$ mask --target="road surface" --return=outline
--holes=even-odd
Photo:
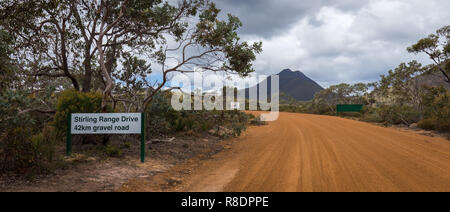
[[[435,138],[389,128],[385,128],[366,123],[335,117],[299,114],[281,113],[279,120],[264,126],[251,128],[242,136],[236,139],[230,151],[221,152],[211,160],[204,161],[200,166],[191,176],[182,190],[187,191],[215,191],[260,192],[309,191],[450,191],[450,141],[442,138]]]

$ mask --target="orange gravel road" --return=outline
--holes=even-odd
[[[226,151],[218,154],[212,160],[204,161],[192,175],[182,190],[187,191],[235,191],[264,192],[273,191],[277,192],[288,191],[450,191],[450,141],[440,138],[435,138],[402,131],[395,129],[385,128],[366,123],[335,117],[299,114],[281,113],[279,120],[260,127],[252,127],[242,136],[236,139],[230,151]]]

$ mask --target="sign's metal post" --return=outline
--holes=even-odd
[[[145,161],[145,113],[141,113],[141,162],[144,163]]]
[[[67,123],[66,140],[66,155],[69,156],[71,155],[72,151],[72,141],[71,124],[71,114],[70,112],[67,116]]]

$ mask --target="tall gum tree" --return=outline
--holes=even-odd
[[[114,106],[119,102],[128,102],[135,105],[135,111],[144,111],[151,102],[154,95],[162,89],[169,82],[168,75],[175,72],[183,73],[191,71],[187,67],[195,65],[209,71],[226,71],[239,73],[244,76],[254,71],[251,64],[255,59],[255,55],[261,51],[261,43],[248,44],[240,41],[236,31],[242,25],[237,17],[229,15],[227,20],[219,20],[218,15],[220,11],[213,3],[207,0],[182,0],[176,1],[150,0],[46,0],[39,1],[23,0],[7,0],[0,2],[0,15],[5,21],[1,22],[2,27],[13,35],[15,42],[16,57],[24,61],[20,67],[26,73],[37,78],[63,78],[69,80],[74,89],[85,92],[100,89],[103,93],[102,107],[106,109],[108,103]],[[162,65],[163,78],[161,83],[151,85],[147,80],[151,71],[149,61]],[[167,67],[168,53],[178,53],[178,62],[175,66]],[[175,41],[178,47],[169,48],[168,39]],[[128,91],[128,95],[124,95],[121,91]]]
[[[420,40],[415,44],[407,48],[408,52],[417,54],[420,53],[426,53],[433,62],[435,66],[430,71],[437,71],[442,73],[444,77],[444,82],[450,83],[450,24],[449,26],[445,26],[437,30],[436,34],[432,34],[427,37]]]

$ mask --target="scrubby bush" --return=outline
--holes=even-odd
[[[364,108],[362,112],[363,114],[361,119],[364,121],[369,122],[380,123],[384,122],[384,121],[378,112],[376,108],[368,107],[364,107]]]
[[[176,123],[176,120],[180,119],[181,113],[172,109],[169,101],[170,97],[170,94],[162,92],[158,92],[153,98],[153,101],[149,106],[146,112],[146,127],[147,125],[146,131],[147,135],[162,135],[171,133],[175,131],[175,128],[179,129],[182,128],[180,120]],[[177,124],[179,126],[174,127]]]
[[[418,127],[419,127],[426,130],[432,130],[436,129],[437,125],[438,125],[436,120],[430,119],[426,119],[424,120],[423,120],[419,122],[418,123]]]
[[[420,114],[413,108],[409,106],[405,106],[385,105],[384,106],[380,106],[376,111],[377,113],[386,124],[394,124],[392,125],[404,124],[409,126],[410,124],[415,123],[420,120]]]
[[[20,114],[20,108],[25,108],[29,107],[32,103],[32,99],[28,97],[27,93],[23,91],[19,90],[5,90],[0,93],[0,115],[1,113],[0,122],[0,132],[9,128],[14,128],[26,126],[33,126],[38,122],[32,117],[31,117],[29,113]]]
[[[48,165],[52,162],[55,151],[55,143],[53,137],[45,132],[33,135],[32,130],[25,128],[13,128],[5,130],[7,131],[0,136],[0,173],[13,172],[20,174],[30,174],[48,171],[49,167]]]
[[[36,163],[34,155],[31,141],[29,140],[32,135],[32,131],[22,128],[10,128],[12,129],[7,129],[5,133],[3,133],[0,139],[1,143],[0,154],[0,158],[1,172],[5,172],[14,171],[19,173],[23,173],[27,171],[33,167]]]
[[[105,155],[109,157],[121,157],[123,153],[121,149],[116,146],[108,144],[108,145],[105,146],[104,151]]]
[[[49,162],[53,161],[56,149],[56,145],[57,137],[53,127],[49,126],[45,127],[41,133],[34,135],[31,139],[32,144],[34,152],[41,158]]]
[[[262,121],[261,116],[258,116],[256,117],[250,121],[250,124],[255,126],[259,126],[266,125],[268,124],[264,121]]]
[[[436,119],[426,119],[419,122],[418,123],[418,127],[427,130],[436,130],[442,132],[450,132],[450,123],[447,119],[447,121]]]
[[[236,135],[240,135],[246,128],[249,119],[247,114],[240,111],[209,111],[205,110],[195,111],[177,111],[172,108],[170,102],[171,97],[169,93],[161,92],[156,94],[152,102],[147,111],[147,117],[146,121],[147,129],[147,135],[152,136],[158,136],[182,132],[189,132],[190,135],[200,134],[214,130],[217,134],[223,134],[217,132],[221,131],[220,127],[229,129],[227,134]]]
[[[244,113],[240,111],[226,111],[226,115],[227,113],[228,117],[226,117],[225,123],[226,125],[227,120],[231,122],[231,127],[233,131],[233,135],[236,136],[240,136],[244,130],[245,131],[247,128],[247,124],[249,121],[249,116],[248,116]]]
[[[45,127],[45,120],[47,116],[36,113],[21,113],[20,109],[33,107],[34,101],[32,96],[20,90],[3,90],[0,95],[0,112],[2,115],[0,118],[0,172],[15,172],[21,174],[29,174],[46,171],[48,168],[48,164],[52,162],[55,150],[55,141],[54,130]]]
[[[101,104],[102,100],[102,94],[97,92],[92,92],[84,93],[74,90],[66,90],[60,94],[57,102],[56,109],[56,113],[54,119],[54,124],[56,128],[59,133],[65,133],[67,129],[67,117],[69,113],[98,113],[102,112]]]
[[[423,101],[425,105],[425,117],[426,119],[418,123],[418,127],[428,130],[437,130],[443,132],[450,132],[450,91],[448,91],[442,87],[426,87],[427,91],[423,98]]]

